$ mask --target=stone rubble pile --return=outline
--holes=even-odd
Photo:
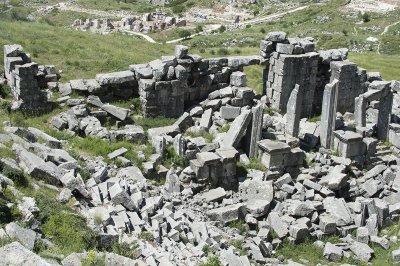
[[[287,242],[297,244],[310,240],[322,250],[325,258],[335,262],[350,257],[366,262],[371,261],[378,248],[388,249],[398,243],[397,237],[381,234],[388,226],[400,220],[399,119],[399,81],[384,82],[378,73],[368,73],[346,60],[347,50],[342,49],[316,52],[313,38],[291,39],[283,32],[272,32],[261,43],[261,56],[202,59],[196,56],[188,56],[188,47],[177,45],[175,56],[165,56],[148,64],[132,65],[129,71],[99,74],[92,80],[75,80],[56,86],[64,96],[58,103],[69,106],[68,110],[52,118],[51,125],[60,130],[67,130],[81,136],[93,136],[113,142],[124,140],[134,143],[150,143],[156,151],[147,158],[141,150],[133,151],[141,161],[141,166],[128,159],[126,146],[112,152],[106,157],[90,158],[84,155],[72,157],[65,148],[64,143],[35,128],[5,127],[5,134],[0,136],[0,142],[11,146],[17,160],[6,158],[1,161],[16,169],[21,169],[33,177],[58,187],[60,202],[67,202],[72,197],[77,200],[75,207],[87,220],[90,227],[100,234],[99,247],[108,248],[114,240],[123,243],[137,243],[137,262],[107,252],[107,261],[153,265],[196,265],[207,259],[207,249],[217,255],[224,265],[293,265],[289,258],[275,257],[276,251]],[[130,119],[135,110],[102,103],[124,95],[139,96],[146,116],[164,115],[178,118],[172,125],[145,130]],[[5,233],[17,239],[28,251],[23,250],[14,242],[0,251],[17,250],[25,257],[36,239],[35,228],[25,229],[9,223]],[[265,95],[258,95],[248,86],[243,66],[264,64]],[[35,224],[35,201],[26,197],[19,205],[25,218]],[[179,166],[172,164],[168,169],[164,164],[172,150],[183,162]],[[322,242],[327,236],[340,236],[339,242]],[[392,252],[393,262],[400,262],[400,250]],[[305,118],[320,111],[320,121]],[[73,90],[85,96],[77,99],[69,96]],[[158,186],[151,180],[164,179],[166,184]],[[246,235],[231,224],[240,223]],[[79,173],[84,168],[89,174],[85,179]],[[13,186],[5,178],[1,186]],[[116,127],[106,127],[109,118]],[[240,241],[240,250],[231,240]],[[21,234],[29,235],[29,239],[20,239]],[[76,254],[63,261],[76,259]]]
[[[159,30],[165,30],[170,29],[174,27],[182,27],[186,26],[186,20],[178,17],[170,16],[163,12],[155,12],[151,13],[146,13],[140,16],[127,16],[118,21],[113,21],[107,18],[101,19],[92,19],[88,18],[85,21],[81,19],[77,19],[73,22],[72,27],[79,29],[83,31],[92,31],[97,32],[102,34],[106,34],[115,31],[129,31],[149,33]]]

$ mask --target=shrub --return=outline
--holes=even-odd
[[[346,37],[348,35],[348,31],[345,29],[343,29],[342,32]]]
[[[266,33],[266,30],[263,28],[262,29],[261,27],[260,32],[264,34]]]
[[[12,222],[12,214],[11,210],[7,205],[8,202],[4,199],[0,198],[0,224],[6,224]]]
[[[140,233],[139,237],[142,239],[153,242],[155,239],[154,240],[154,235],[150,232],[144,231]]]
[[[222,33],[226,31],[226,27],[223,25],[219,28],[219,32]]]
[[[223,266],[223,265],[219,259],[219,258],[215,256],[212,256],[208,257],[206,261],[198,265],[201,266]]]
[[[203,26],[201,25],[197,25],[196,28],[196,33],[199,33],[203,31]]]
[[[11,168],[2,162],[0,160],[0,170],[2,174],[9,178],[14,182],[16,186],[21,187],[25,187],[28,185],[28,181],[26,176],[23,171]]]
[[[238,220],[231,222],[227,225],[232,228],[238,229],[241,235],[243,235],[247,234],[248,228],[247,224],[242,220]]]
[[[200,48],[199,51],[201,53],[205,53],[205,49],[204,48]]]
[[[229,50],[225,48],[219,48],[218,50],[218,54],[223,55],[229,55]]]
[[[4,84],[0,84],[0,97],[5,98],[10,95],[11,91],[11,88],[8,86]]]
[[[105,265],[105,254],[99,255],[96,250],[90,250],[87,255],[87,258],[81,260],[82,266],[92,266]]]
[[[210,246],[206,244],[206,246],[205,244],[202,248],[202,250],[207,257],[210,252]]]
[[[183,168],[187,167],[189,164],[188,160],[184,157],[183,156],[179,156],[175,151],[173,146],[172,145],[168,145],[170,146],[167,146],[163,162],[163,165],[168,168],[169,168],[174,164],[175,166],[179,166]]]
[[[178,33],[179,37],[185,39],[186,39],[191,36],[191,32],[187,30],[180,30]]]
[[[54,213],[49,216],[48,221],[41,226],[41,229],[46,237],[54,243],[61,247],[66,254],[74,252],[81,252],[84,250],[93,249],[96,245],[96,234],[87,226],[86,221],[82,216],[76,215],[72,213],[64,212],[60,212],[58,213]]]
[[[241,50],[237,48],[233,51],[237,54],[241,54]]]
[[[138,256],[137,255],[136,251],[138,247],[138,244],[135,242],[132,244],[131,245],[125,242],[120,243],[116,242],[113,242],[111,246],[111,248],[112,252],[120,255],[126,257],[134,259]]]
[[[363,15],[362,13],[362,19],[364,23],[368,22],[372,19],[370,19],[370,15],[368,13],[364,13]]]

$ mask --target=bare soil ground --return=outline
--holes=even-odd
[[[352,0],[347,6],[347,8],[352,10],[364,12],[386,12],[391,11],[398,7],[400,7],[400,0]]]

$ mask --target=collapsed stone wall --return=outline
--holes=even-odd
[[[72,80],[66,83],[56,85],[63,96],[69,95],[72,91],[99,96],[102,101],[109,101],[115,98],[127,99],[133,96],[139,96],[144,114],[149,117],[161,116],[172,117],[178,117],[184,113],[185,107],[194,102],[202,101],[207,98],[210,93],[228,86],[231,82],[230,78],[232,73],[239,70],[243,70],[243,66],[255,65],[260,64],[261,60],[260,56],[244,56],[217,58],[203,59],[199,56],[195,55],[188,55],[188,48],[185,46],[177,45],[175,56],[164,56],[160,59],[155,60],[145,64],[137,64],[129,66],[129,70],[117,72],[98,74],[95,79],[82,80]],[[243,106],[243,99],[237,97],[231,102],[232,106]]]
[[[144,115],[150,117],[160,116],[173,117],[178,117],[184,113],[185,108],[195,102],[203,101],[211,93],[226,87],[231,83],[231,74],[237,71],[243,71],[243,67],[251,65],[264,65],[263,82],[263,91],[272,107],[282,113],[286,113],[287,103],[296,83],[302,92],[301,117],[307,117],[321,113],[323,91],[326,85],[336,78],[339,82],[338,112],[354,112],[354,99],[359,95],[365,92],[368,85],[366,71],[347,61],[348,49],[337,49],[315,52],[315,44],[313,38],[288,38],[285,32],[272,32],[260,43],[260,56],[243,56],[214,58],[204,59],[197,55],[189,55],[187,46],[177,45],[174,56],[163,56],[159,59],[143,64],[130,65],[128,70],[110,73],[104,73],[96,75],[95,79],[83,79],[73,80],[62,84],[57,82],[57,77],[54,66],[46,67],[38,67],[38,72],[33,74],[32,78],[36,79],[40,87],[47,87],[51,89],[58,89],[63,96],[69,95],[73,90],[88,95],[99,96],[102,102],[111,101],[115,98],[125,99],[139,96]],[[39,106],[41,102],[46,102],[44,96],[38,97],[42,93],[37,93],[36,81],[31,81],[26,84],[34,84],[21,94],[15,96],[17,102],[21,99],[31,103],[31,107]],[[15,49],[15,57],[11,52],[5,57],[6,77],[10,76],[15,65],[30,62],[30,56]],[[233,98],[230,104],[235,107],[243,106],[241,98]],[[8,81],[13,84],[12,80]]]
[[[16,110],[21,110],[29,112],[45,112],[51,108],[46,92],[40,89],[46,87],[48,82],[56,82],[59,77],[56,73],[55,66],[53,65],[41,66],[35,63],[31,62],[31,57],[23,51],[23,47],[20,45],[4,45],[4,75],[11,89],[14,99],[12,108]]]

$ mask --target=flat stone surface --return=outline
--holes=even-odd
[[[124,147],[122,147],[108,154],[107,156],[109,159],[113,159],[119,156],[120,156],[128,151],[129,150]]]
[[[268,152],[269,153],[280,153],[289,152],[291,148],[290,147],[288,144],[278,141],[276,141],[268,139],[265,139],[260,141],[259,140],[258,144],[260,148],[261,149]]]

